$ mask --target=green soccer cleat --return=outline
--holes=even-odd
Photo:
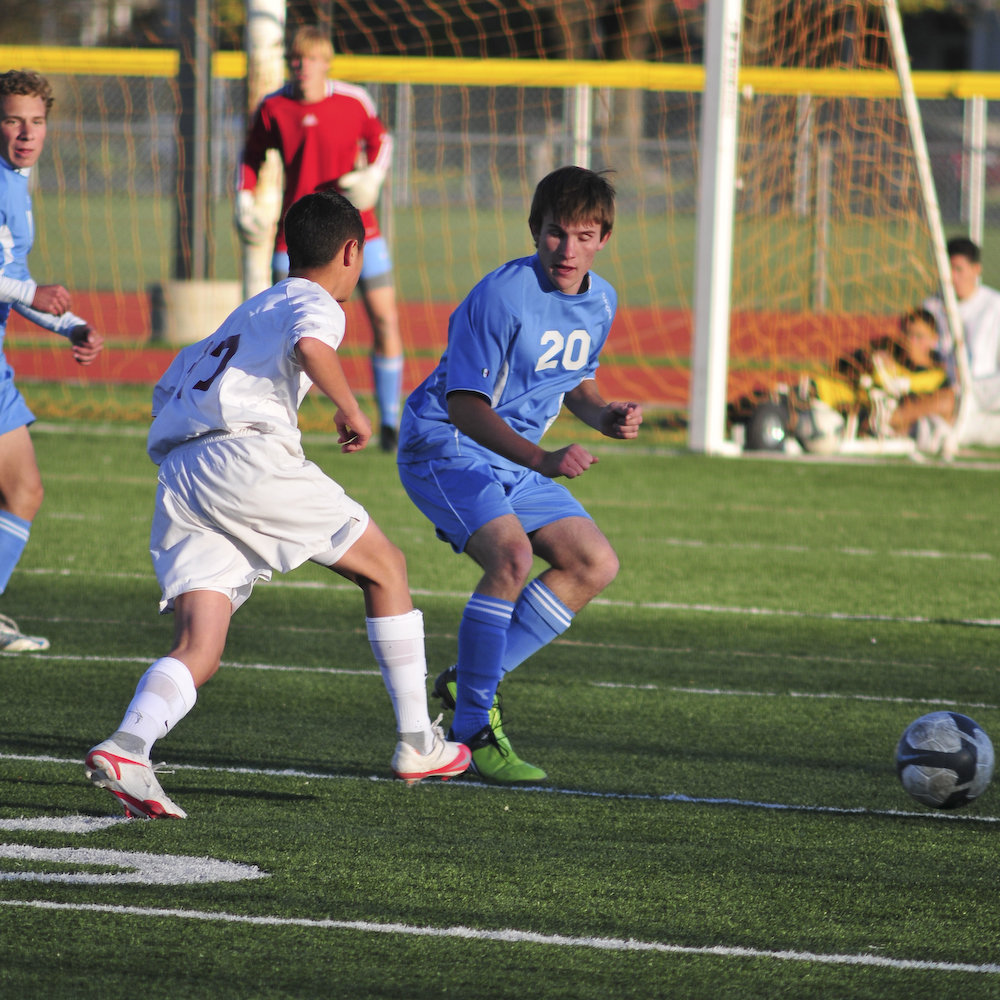
[[[486,726],[465,742],[473,755],[469,771],[476,774],[487,782],[501,785],[524,784],[536,784],[546,780],[547,776],[543,770],[520,759],[510,746],[509,740],[505,738],[502,746],[490,724]],[[453,738],[449,733],[449,739]]]
[[[487,781],[499,784],[536,783],[547,779],[546,772],[520,759],[514,751],[503,729],[501,697],[496,692],[489,714],[489,723],[469,740],[464,741],[472,752],[472,760],[469,770]],[[433,695],[440,700],[445,709],[454,710],[457,696],[457,666],[452,666],[437,676],[433,689]]]
[[[455,711],[457,697],[457,665],[454,665],[438,675],[435,681],[432,693],[434,697],[440,699],[443,709]],[[489,714],[489,724],[496,738],[498,744],[504,752],[513,753],[508,739],[503,732],[502,705],[498,691],[494,696],[493,702]]]
[[[456,706],[457,690],[457,665],[453,665],[438,675],[434,683],[432,694],[442,702],[442,707],[453,712]],[[493,703],[496,704],[496,696]]]

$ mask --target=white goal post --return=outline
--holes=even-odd
[[[281,87],[285,79],[285,42],[286,0],[248,0],[245,44],[247,57],[247,113],[251,116],[264,96]],[[271,285],[271,265],[275,232],[281,209],[283,186],[283,168],[278,151],[270,150],[259,174],[255,200],[257,216],[267,225],[260,242],[242,243],[242,274],[244,300]]]
[[[711,454],[730,454],[740,449],[726,438],[727,385],[729,358],[734,232],[734,198],[737,186],[738,120],[740,96],[741,31],[744,13],[742,0],[707,0],[705,43],[705,84],[702,110],[698,191],[691,386],[688,437],[689,450]],[[901,93],[901,101],[933,250],[932,274],[938,282],[952,337],[958,381],[963,390],[969,383],[968,363],[927,147],[912,79],[897,0],[882,0],[881,5],[891,57]]]

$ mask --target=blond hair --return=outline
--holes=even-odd
[[[332,43],[328,35],[321,28],[314,26],[303,26],[297,30],[290,43],[288,51],[289,57],[320,52],[329,60],[333,59],[334,52]]]

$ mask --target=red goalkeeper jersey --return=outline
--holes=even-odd
[[[290,83],[263,99],[254,116],[241,158],[238,190],[256,190],[260,169],[269,148],[278,150],[283,161],[285,173],[282,219],[289,206],[304,195],[328,187],[335,187],[340,176],[366,164],[377,164],[387,168],[391,145],[386,140],[386,130],[376,113],[373,101],[363,88],[341,81],[327,81],[327,95],[316,103],[304,103],[294,98],[294,86]],[[374,209],[362,213],[367,240],[379,236],[380,232]],[[287,249],[282,225],[279,221],[275,247],[279,252]]]

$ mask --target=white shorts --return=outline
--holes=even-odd
[[[192,590],[213,590],[229,595],[234,611],[249,597],[256,580],[270,580],[272,570],[288,572],[309,559],[327,566],[337,563],[364,532],[369,522],[368,512],[298,450],[275,438],[256,434],[196,441],[173,450],[161,464],[149,547],[162,594],[160,612],[171,611],[175,597]]]

